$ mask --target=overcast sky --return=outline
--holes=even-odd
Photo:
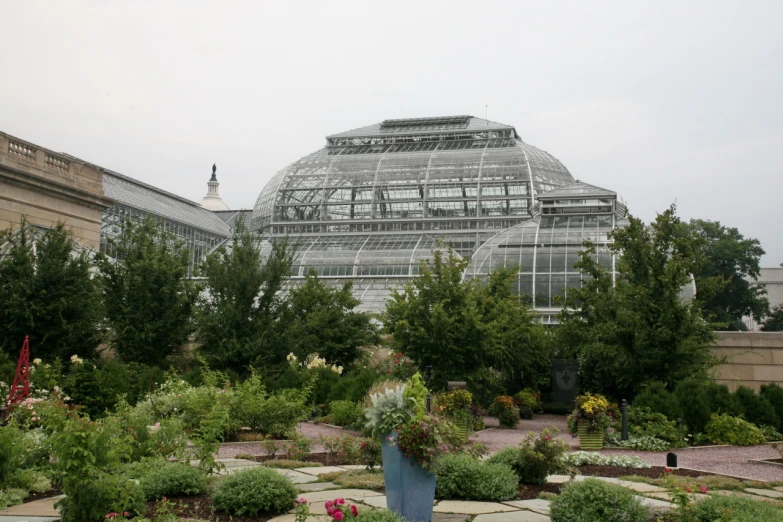
[[[0,0],[0,130],[51,149],[66,152],[194,200],[203,198],[213,162],[217,163],[221,195],[232,208],[251,208],[264,185],[279,169],[324,145],[326,135],[394,118],[468,114],[483,117],[488,104],[489,119],[515,126],[522,139],[559,158],[577,179],[617,191],[634,213],[647,221],[676,200],[681,216],[717,220],[761,241],[767,252],[761,266],[776,266],[783,261],[783,67],[783,1],[570,2],[474,1],[263,2]]]

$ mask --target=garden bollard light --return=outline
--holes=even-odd
[[[628,403],[624,398],[621,403],[622,425],[622,440],[625,441],[629,439],[628,426],[628,421],[627,417]]]
[[[678,457],[676,453],[671,453],[671,452],[667,454],[667,462],[666,466],[673,469],[678,468]]]

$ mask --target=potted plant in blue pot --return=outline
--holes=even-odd
[[[436,480],[435,469],[440,456],[455,449],[459,442],[459,436],[454,427],[442,419],[427,415],[426,408],[427,391],[418,373],[406,382],[371,395],[371,405],[366,409],[367,425],[375,437],[381,437],[382,461],[387,502],[387,508],[411,522],[429,522],[432,517]]]

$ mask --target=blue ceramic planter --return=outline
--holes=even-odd
[[[435,492],[436,476],[424,469],[414,460],[404,456],[396,444],[397,432],[393,431],[389,436],[395,440],[394,445],[384,436],[381,441],[385,488],[388,508],[411,522],[431,522]]]

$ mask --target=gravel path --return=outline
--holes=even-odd
[[[780,458],[779,453],[767,445],[748,447],[724,447],[685,449],[674,450],[678,455],[679,465],[683,467],[757,480],[774,481],[783,481],[783,467],[749,462],[749,459],[772,458]],[[561,431],[557,438],[566,442],[574,451],[579,449],[578,438],[569,436],[564,416],[543,414],[535,416],[533,420],[524,420],[514,429],[499,429],[496,418],[485,417],[485,424],[489,429],[477,433],[470,439],[486,444],[492,453],[506,446],[519,444],[530,431],[539,432],[552,425]],[[359,436],[358,432],[349,431],[318,424],[303,422],[297,428],[297,433],[315,440],[320,436],[332,436],[349,434]],[[220,446],[219,457],[231,457],[243,453],[255,455],[264,455],[260,443],[227,443]],[[655,466],[666,466],[666,453],[643,452],[630,450],[612,449],[603,449],[602,454],[637,456]],[[323,451],[323,446],[313,443],[313,451]]]

